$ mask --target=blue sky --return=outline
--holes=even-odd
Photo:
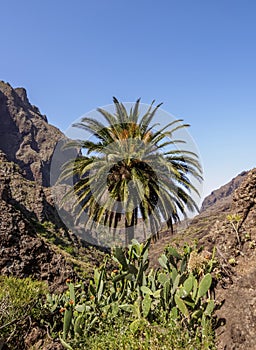
[[[10,0],[1,2],[0,39],[0,79],[8,82],[15,87],[22,86],[26,88],[31,102],[39,107],[42,113],[47,115],[49,122],[57,126],[63,131],[77,118],[92,109],[111,103],[113,95],[124,101],[133,101],[141,96],[143,103],[150,103],[154,98],[158,102],[163,102],[163,109],[191,124],[190,132],[200,151],[205,172],[204,195],[223,184],[242,171],[256,166],[255,154],[256,142],[256,2],[252,0],[216,0],[212,1],[198,0],[131,0],[127,1],[115,0],[34,1],[30,0],[19,1]]]

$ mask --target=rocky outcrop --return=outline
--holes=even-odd
[[[48,124],[46,116],[42,115],[37,107],[31,105],[27,97],[26,89],[20,88],[14,89],[8,84],[0,80],[0,148],[7,156],[8,160],[14,162],[19,165],[25,178],[32,180],[46,187],[50,186],[50,164],[54,149],[58,141],[64,137],[60,130]]]
[[[0,177],[0,211],[1,215],[0,220],[0,252],[0,270],[1,274],[23,277],[32,276],[37,279],[47,281],[50,286],[54,289],[61,286],[65,285],[65,279],[75,276],[72,265],[66,261],[62,254],[55,253],[50,245],[46,243],[43,239],[38,236],[29,211],[26,207],[23,208],[21,204],[13,198],[10,184],[13,180],[11,178],[12,173],[10,168],[16,166],[11,164],[5,173],[3,170],[3,155],[1,155],[1,175],[6,174]]]
[[[220,287],[217,290],[217,297],[221,300],[225,300],[225,303],[218,313],[220,317],[225,319],[225,326],[220,328],[217,333],[218,337],[218,350],[252,350],[256,349],[255,341],[256,319],[256,221],[256,169],[252,169],[248,174],[240,186],[234,193],[231,209],[231,214],[237,214],[239,218],[237,225],[242,247],[239,247],[235,233],[227,219],[219,225],[219,230],[211,232],[220,250],[227,261],[231,258],[235,260],[235,265],[233,269],[232,283],[226,285],[224,289]],[[225,238],[225,242],[221,236]]]
[[[232,202],[232,197],[234,193],[234,192],[240,185],[247,175],[249,171],[244,171],[238,175],[229,182],[218,189],[213,191],[210,195],[205,198],[202,204],[200,212],[202,213],[203,212],[207,210],[215,211],[222,212],[220,211],[225,211],[229,209]]]
[[[0,183],[8,181],[10,193],[9,203],[18,208],[26,216],[28,220],[34,220],[42,223],[46,221],[51,222],[55,225],[56,228],[62,228],[66,230],[65,226],[60,218],[56,209],[51,189],[42,186],[34,181],[28,180],[22,176],[22,172],[18,165],[13,162],[9,162],[6,155],[0,150]]]
[[[65,225],[59,216],[59,212],[69,220],[69,212],[63,208],[57,212],[54,194],[66,191],[66,184],[50,187],[50,166],[56,144],[59,150],[66,140],[61,132],[56,128],[48,124],[46,117],[41,115],[37,107],[30,105],[25,89],[21,88],[14,89],[8,84],[0,81],[0,252],[0,273],[6,275],[14,275],[19,277],[32,276],[37,279],[46,280],[51,288],[55,290],[65,287],[64,279],[77,275],[74,271],[74,266],[80,275],[92,272],[94,264],[98,264],[103,254],[77,238]],[[59,152],[54,161],[54,180],[57,180],[62,165],[67,159],[74,158],[78,151],[71,151]]]
[[[160,255],[164,248],[169,244],[175,244],[182,248],[185,242],[192,244],[196,238],[199,245],[210,251],[215,247],[218,260],[220,264],[219,270],[222,274],[222,279],[218,281],[215,291],[217,302],[224,303],[217,313],[218,319],[225,323],[216,330],[217,350],[255,350],[256,310],[256,198],[256,169],[240,174],[240,175],[228,184],[213,192],[214,196],[210,196],[205,203],[204,209],[185,227],[177,228],[176,235],[165,234],[151,248],[151,260],[157,265],[156,257]],[[238,241],[237,235],[231,221],[233,222],[238,231],[240,243]]]
[[[100,264],[105,254],[82,241],[64,226],[54,205],[50,188],[44,188],[35,182],[25,179],[22,175],[18,165],[13,162],[9,162],[4,154],[0,150],[0,271],[0,275],[13,275],[19,277],[31,276],[36,279],[41,280],[45,280],[48,284],[50,289],[55,291],[65,289],[65,278],[83,278],[84,274],[91,275],[94,267]]]
[[[188,226],[184,231],[178,227],[178,231],[181,232],[188,241],[195,238],[204,243],[206,242],[208,235],[219,223],[224,221],[229,213],[233,212],[233,199],[235,191],[240,187],[242,183],[247,177],[249,172],[245,171],[238,175],[234,178],[228,183],[215,190],[208,196],[203,201],[199,215],[195,216],[188,224]]]
[[[256,168],[243,175],[243,181],[233,193],[232,199],[229,210],[229,218],[226,213],[224,217],[219,213],[215,212],[215,220],[211,222],[208,232],[197,226],[199,230],[194,232],[194,237],[200,238],[199,242],[210,250],[215,246],[217,249],[217,255],[223,269],[227,275],[217,287],[216,292],[216,296],[219,302],[225,302],[217,313],[218,317],[224,320],[225,325],[217,329],[217,340],[218,350],[252,350],[256,349],[255,341],[256,319],[256,296],[255,292],[256,288]],[[200,223],[202,212],[194,223]]]

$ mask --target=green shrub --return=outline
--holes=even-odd
[[[178,322],[174,322],[164,325],[166,326],[148,324],[135,334],[131,331],[126,319],[123,317],[115,321],[115,323],[106,325],[96,332],[87,337],[83,337],[82,341],[76,343],[74,349],[93,350],[115,350],[119,349],[130,350],[181,350],[206,350],[215,349],[214,344],[214,337],[211,329],[208,330],[207,338],[201,339],[195,336],[191,336],[191,333]]]
[[[161,269],[148,269],[149,264],[148,255],[150,240],[145,244],[140,244],[134,239],[128,250],[118,247],[113,250],[112,258],[117,265],[116,270],[109,272],[106,268],[108,257],[100,268],[94,270],[94,276],[86,288],[83,284],[75,285],[68,281],[68,292],[64,294],[59,306],[63,314],[62,321],[62,330],[59,338],[66,349],[95,349],[95,343],[100,350],[102,339],[106,339],[103,343],[109,342],[108,349],[116,348],[114,343],[130,345],[129,349],[150,349],[159,348],[160,338],[163,342],[160,349],[168,343],[173,344],[169,349],[209,349],[214,348],[212,325],[212,315],[216,305],[211,295],[212,281],[212,272],[216,264],[214,255],[206,257],[194,248],[185,246],[182,252],[178,252],[174,247],[168,247],[159,259]],[[144,345],[142,339],[148,339]],[[163,335],[168,341],[163,341]],[[134,337],[133,342],[128,339]]]
[[[28,330],[28,326],[29,322],[40,319],[42,315],[41,306],[41,297],[47,293],[47,287],[43,282],[34,281],[30,278],[19,279],[14,277],[10,277],[0,276],[0,337],[7,343],[9,347],[15,349],[17,345],[23,342],[24,335]]]

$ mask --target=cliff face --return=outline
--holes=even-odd
[[[240,185],[247,175],[249,173],[245,171],[238,175],[229,182],[218,189],[214,190],[210,195],[205,198],[202,204],[201,211],[202,212],[209,210],[213,211],[215,210],[220,212],[221,211],[225,211],[229,209],[232,202],[232,197],[234,192]]]
[[[71,264],[67,263],[62,254],[54,252],[51,246],[37,234],[36,225],[37,215],[40,216],[44,214],[44,207],[39,200],[44,198],[41,193],[41,189],[34,186],[28,183],[28,187],[25,187],[16,165],[7,161],[4,155],[0,153],[0,211],[1,215],[0,222],[0,234],[1,238],[0,243],[0,270],[1,274],[22,277],[32,276],[38,279],[47,281],[51,285],[57,286],[64,285],[66,278],[74,277],[73,269]],[[18,198],[25,189],[31,198],[27,199],[28,206],[23,205],[27,202]],[[16,194],[12,194],[16,184]],[[21,191],[19,194],[18,189]]]
[[[8,160],[14,162],[19,165],[25,177],[29,180],[33,180],[47,188],[50,184],[50,163],[53,152],[58,140],[64,136],[58,129],[48,124],[46,116],[41,115],[38,108],[30,104],[25,89],[21,88],[14,89],[8,84],[0,81],[0,148],[6,155]]]
[[[65,192],[65,185],[59,189],[50,187],[50,167],[54,149],[59,141],[65,141],[64,135],[56,128],[48,124],[46,117],[41,115],[37,107],[31,105],[23,88],[14,89],[8,84],[0,81],[0,253],[0,274],[13,275],[20,277],[31,276],[38,279],[46,280],[52,290],[65,287],[64,279],[77,276],[74,272],[75,267],[81,274],[92,273],[93,265],[97,265],[103,254],[82,242],[71,232],[65,226],[59,216],[54,202],[53,193],[57,193],[61,190]],[[67,159],[75,157],[75,151],[65,151],[54,161],[56,178],[61,166]],[[69,213],[62,209],[64,215],[68,217]]]
[[[8,203],[19,209],[27,218],[29,220],[33,220],[42,223],[46,221],[51,222],[58,228],[66,229],[59,216],[55,207],[50,188],[46,188],[42,186],[34,181],[31,181],[24,178],[21,170],[18,165],[7,160],[7,156],[0,150],[0,184],[7,183],[8,181],[9,197]],[[2,222],[2,214],[0,220]]]

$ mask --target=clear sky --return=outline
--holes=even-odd
[[[92,109],[111,103],[113,95],[122,101],[133,101],[141,96],[143,103],[150,103],[154,98],[158,102],[163,102],[163,109],[191,124],[190,132],[198,146],[203,161],[205,182],[204,187],[204,196],[242,171],[255,167],[256,131],[256,0],[175,0],[94,0],[54,1],[16,0],[2,1],[0,5],[0,79],[8,82],[15,87],[22,86],[26,88],[31,102],[39,107],[42,113],[47,115],[49,122],[65,131],[74,120]]]

